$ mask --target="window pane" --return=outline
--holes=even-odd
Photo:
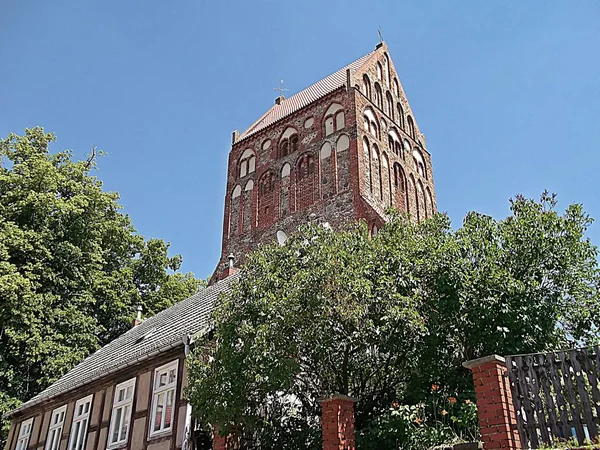
[[[127,399],[131,399],[132,397],[133,390],[133,386],[128,386],[126,390],[126,393],[125,398]]]
[[[169,380],[168,382],[169,384],[174,382],[176,378],[176,371],[175,369],[171,369],[169,372]]]
[[[122,408],[118,408],[114,411],[113,422],[113,431],[111,437],[111,443],[116,443],[119,439],[119,430],[121,425],[122,413]]]
[[[80,423],[79,421],[74,423],[73,428],[71,440],[70,449],[72,450],[76,449],[76,443],[78,439],[79,429],[81,425],[81,421]]]
[[[165,372],[161,373],[160,372],[158,379],[158,383],[157,387],[161,387],[166,385],[167,383],[167,373]]]
[[[120,429],[120,433],[119,440],[122,441],[126,439],[129,426],[130,414],[130,406],[128,405],[123,408],[123,416],[122,425]]]
[[[164,410],[164,393],[160,393],[156,398],[156,408],[154,424],[154,430],[157,431],[162,429],[162,422]]]
[[[165,428],[170,428],[171,424],[172,417],[173,403],[174,390],[169,390],[167,393],[167,401],[165,415]]]
[[[76,450],[83,450],[84,446],[85,436],[86,438],[85,433],[87,426],[87,419],[83,419],[85,420],[81,421],[81,425],[79,431],[79,437]]]

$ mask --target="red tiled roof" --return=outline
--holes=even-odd
[[[262,116],[244,132],[240,135],[237,141],[244,139],[254,134],[281,119],[297,111],[324,96],[345,85],[346,81],[346,73],[349,68],[352,74],[360,68],[375,51],[374,50],[355,61],[319,81],[305,89],[284,100],[279,104],[275,104]]]

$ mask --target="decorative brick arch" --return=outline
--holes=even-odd
[[[256,155],[253,149],[246,149],[240,157],[237,165],[237,169],[238,177],[242,178],[249,174],[254,172],[256,168]]]
[[[313,204],[318,197],[317,174],[317,160],[314,154],[307,152],[300,156],[295,164],[296,182],[296,207],[298,211],[306,208]]]
[[[342,105],[334,101],[328,108],[325,113],[323,117],[323,123],[324,135],[327,136],[335,132],[345,128],[345,114],[344,109]]]
[[[407,182],[405,174],[400,164],[395,162],[394,166],[393,197],[393,205],[398,211],[403,212],[409,212],[409,205],[407,197]]]
[[[282,158],[294,153],[299,150],[299,135],[297,130],[293,127],[287,127],[280,137],[278,145],[278,151],[277,153],[279,158]]]
[[[242,189],[241,185],[237,184],[232,191],[230,198],[229,212],[228,227],[228,236],[231,236],[233,234],[239,234],[241,231],[240,219],[241,217],[241,199]]]
[[[269,170],[262,175],[258,184],[258,210],[257,214],[258,226],[263,228],[267,227],[276,221],[278,217],[278,208],[275,208],[276,202],[275,198],[276,194],[277,178],[274,172]]]

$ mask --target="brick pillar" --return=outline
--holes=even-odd
[[[338,394],[328,398],[319,400],[322,405],[322,426],[323,450],[355,450],[354,413],[354,407],[355,399],[347,396]]]
[[[213,436],[213,450],[227,450],[227,436],[220,436],[216,430]]]
[[[505,360],[502,356],[492,355],[463,363],[463,366],[471,370],[473,375],[481,436],[485,450],[498,450],[503,449],[516,450],[521,448],[520,440],[516,426],[516,418]]]
[[[239,448],[238,438],[239,434],[239,427],[230,427],[230,433],[226,436],[219,436],[219,430],[216,426],[213,433],[213,450],[235,450]]]

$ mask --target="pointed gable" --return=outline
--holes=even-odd
[[[347,80],[347,70],[350,70],[351,75],[358,71],[365,63],[376,51],[376,49],[330,75],[288,98],[283,100],[278,104],[273,105],[269,110],[245,131],[239,136],[238,141],[246,138],[308,105],[322,97],[345,85]]]

